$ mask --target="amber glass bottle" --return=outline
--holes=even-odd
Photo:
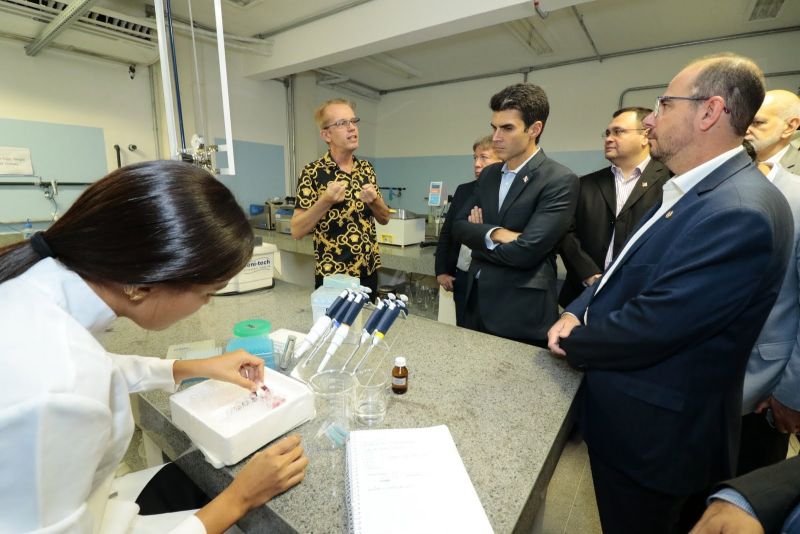
[[[395,357],[395,365],[392,371],[392,391],[396,394],[405,394],[408,388],[408,370],[406,366],[406,359],[403,357]]]

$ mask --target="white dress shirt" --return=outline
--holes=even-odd
[[[667,181],[663,187],[663,196],[661,206],[639,229],[627,242],[625,246],[600,280],[594,295],[600,292],[606,283],[611,277],[628,251],[645,232],[657,221],[662,217],[687,193],[701,181],[721,165],[744,149],[740,145],[694,168],[679,176],[675,176]]]
[[[788,151],[791,146],[792,145],[788,145],[768,159],[763,161],[763,163],[775,164],[780,162],[780,161],[785,155]]]
[[[534,157],[538,154],[541,148],[537,147],[537,150],[521,164],[516,168],[512,170],[509,170],[507,162],[503,163],[501,171],[502,174],[499,188],[498,203],[498,211],[500,210],[507,194],[516,177],[517,173]],[[500,243],[496,243],[491,240],[490,236],[493,231],[501,227],[497,226],[489,230],[485,237],[485,242],[488,250],[492,250]]]
[[[3,328],[0,344],[0,455],[0,532],[99,532],[104,515],[125,516],[119,510],[137,505],[107,500],[109,483],[129,444],[134,427],[128,394],[157,388],[174,392],[172,361],[155,358],[111,354],[106,352],[94,336],[104,331],[115,317],[114,313],[81,278],[53,259],[44,259],[18,277],[0,284],[0,323]],[[191,514],[176,529],[181,532],[206,533],[203,524]],[[126,532],[128,526],[115,524],[114,531]]]
[[[623,173],[622,169],[612,164],[611,170],[614,177],[616,206],[615,207],[615,216],[618,216],[633,190],[641,177],[644,170],[652,158],[649,155],[633,169],[630,176],[626,178]],[[615,228],[613,228],[603,268],[607,269],[613,259],[614,251]]]

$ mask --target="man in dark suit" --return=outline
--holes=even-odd
[[[491,136],[486,136],[473,143],[473,167],[475,180],[462,184],[457,187],[450,203],[449,212],[441,229],[435,254],[435,270],[437,281],[445,290],[453,292],[455,306],[457,326],[464,326],[464,318],[466,303],[466,290],[468,271],[471,258],[471,250],[452,237],[453,218],[465,207],[472,196],[478,178],[484,167],[500,161],[495,153]]]
[[[741,419],[742,385],[747,358],[778,293],[786,268],[792,240],[792,215],[784,196],[758,172],[741,145],[746,130],[764,97],[763,73],[748,59],[728,54],[697,60],[677,74],[644,123],[649,129],[651,154],[676,175],[664,185],[662,203],[649,212],[602,278],[575,300],[548,333],[550,350],[586,372],[581,401],[583,434],[587,443],[602,526],[605,533],[686,533],[702,514],[703,500],[714,483],[734,475]]]
[[[701,519],[690,534],[724,534],[728,533],[749,534],[775,534],[779,533],[796,534],[800,531],[800,457],[794,457],[725,482],[719,485],[715,494],[711,496],[709,506]]]
[[[537,145],[550,111],[547,96],[539,86],[525,83],[510,86],[491,97],[493,139],[496,155],[506,163],[489,165],[482,172],[471,200],[456,218],[453,231],[455,238],[472,249],[472,261],[469,269],[465,326],[472,329],[545,347],[547,328],[557,316],[555,248],[568,228],[577,198],[578,179],[570,170],[548,158]]]
[[[642,125],[642,121],[652,110],[639,107],[630,107],[617,110],[604,133],[605,145],[605,157],[611,162],[611,166],[584,176],[580,180],[580,192],[573,223],[559,246],[559,250],[567,269],[566,279],[559,296],[559,304],[565,307],[589,286],[599,279],[602,273],[622,247],[643,215],[656,203],[661,200],[661,188],[669,176],[668,170],[659,162],[650,158],[647,131]]]

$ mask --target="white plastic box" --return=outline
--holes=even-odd
[[[237,409],[250,398],[250,392],[233,384],[212,380],[205,381],[172,395],[170,399],[170,404],[173,423],[188,435],[204,454],[210,463],[217,468],[238,463],[247,456],[290,430],[313,418],[315,413],[313,393],[305,384],[265,367],[265,385],[275,394],[286,400],[274,409],[256,402]]]
[[[277,250],[276,245],[269,243],[264,243],[255,247],[252,257],[243,270],[231,279],[227,285],[221,290],[216,294],[230,294],[274,287],[274,255]]]

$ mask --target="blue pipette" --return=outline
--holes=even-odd
[[[366,302],[370,299],[366,292],[360,292],[349,306],[345,316],[337,327],[325,355],[317,368],[317,372],[321,372],[327,364],[332,356],[340,346],[349,333],[350,326],[361,311]]]
[[[333,318],[348,298],[350,294],[349,290],[343,290],[340,294],[326,310],[325,314],[319,318],[308,333],[303,341],[295,352],[294,358],[300,358],[319,338],[328,328],[331,324]]]
[[[385,335],[388,331],[401,312],[407,315],[407,307],[404,301],[400,300],[390,301],[389,306],[380,319],[373,333],[370,346],[352,372],[354,375],[367,358],[377,344],[384,339]]]
[[[378,298],[375,309],[373,310],[362,331],[361,336],[356,346],[347,359],[341,369],[344,370],[361,347],[364,342],[368,340],[374,331],[379,321],[383,314],[388,308],[389,299],[383,299]],[[390,293],[388,296],[391,299],[395,299],[394,295]]]

